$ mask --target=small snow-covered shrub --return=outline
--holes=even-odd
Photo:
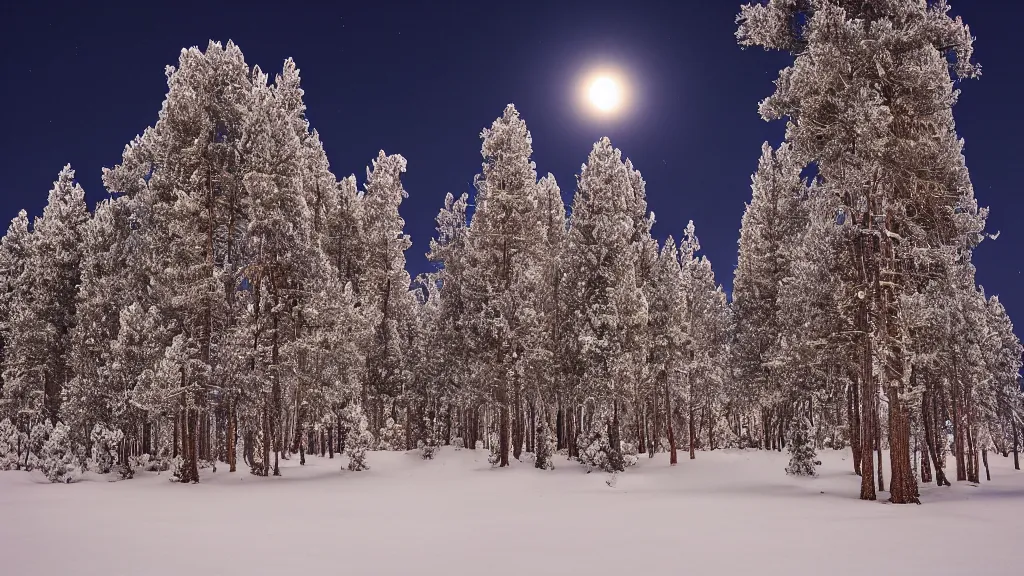
[[[96,424],[91,432],[90,439],[92,443],[92,457],[89,461],[89,468],[101,474],[109,473],[117,461],[117,449],[124,436],[120,430],[112,430],[101,424]]]
[[[139,467],[146,471],[155,472],[162,472],[170,469],[171,463],[169,459],[165,458],[152,458],[148,455],[144,455],[140,457],[140,462]]]
[[[43,448],[53,431],[53,426],[48,420],[35,424],[32,428],[28,438],[28,444],[21,456],[21,465],[24,470],[30,471],[38,468]]]
[[[14,470],[20,467],[19,457],[22,446],[26,444],[27,439],[21,440],[23,435],[19,432],[9,419],[4,419],[0,424],[0,471],[5,470]]]
[[[543,470],[550,470],[554,468],[553,456],[555,452],[556,446],[555,440],[542,419],[542,423],[537,428],[537,444],[534,465],[537,468]]]
[[[172,482],[179,482],[182,474],[182,468],[184,461],[181,456],[173,457],[169,462],[169,468],[171,471],[171,476],[169,480]]]
[[[396,423],[393,418],[388,418],[384,427],[379,430],[379,441],[377,445],[377,450],[385,451],[398,450],[406,450],[404,427],[400,424]]]
[[[786,474],[800,476],[816,476],[816,465],[818,464],[812,438],[812,427],[809,420],[805,417],[800,417],[793,420],[788,431],[788,450],[790,454],[790,462],[786,469]]]
[[[421,454],[422,459],[427,460],[432,460],[436,453],[438,446],[433,441],[428,439],[427,443],[420,439],[417,443],[417,446]]]
[[[453,444],[455,450],[457,451],[462,450],[465,446],[464,441],[462,437],[458,437],[454,439]]]
[[[64,424],[59,422],[52,430],[41,449],[39,460],[39,468],[52,483],[70,483],[76,481],[80,472],[76,460],[75,451],[70,438],[70,429]]]
[[[596,430],[586,434],[581,434],[577,440],[580,454],[579,458],[581,463],[586,467],[588,472],[597,469],[609,472],[623,471],[627,467],[636,464],[637,460],[635,453],[629,458],[624,456],[622,449],[614,450],[610,444],[607,436],[603,431]]]
[[[500,463],[500,453],[499,455],[500,444],[496,434],[491,433],[489,437],[490,453],[489,451],[488,460],[492,467],[498,467]]]
[[[639,453],[636,444],[631,442],[621,442],[621,451],[624,467],[627,468],[636,465],[639,459]]]
[[[361,471],[371,469],[366,462],[366,452],[372,446],[373,438],[368,429],[367,419],[358,405],[351,405],[344,410],[342,417],[348,432],[346,436],[345,451],[349,458],[348,471]]]
[[[476,450],[481,450],[484,448],[484,444],[482,440],[476,440],[475,445],[474,445]]]

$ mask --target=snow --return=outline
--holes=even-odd
[[[447,574],[787,574],[1019,574],[1019,543],[1024,523],[1024,472],[1012,471],[1012,459],[990,454],[993,481],[976,486],[961,482],[951,488],[923,487],[921,506],[857,501],[859,479],[850,472],[849,452],[823,451],[819,478],[796,478],[785,475],[786,453],[715,450],[669,468],[666,454],[645,458],[610,484],[608,473],[591,473],[557,455],[555,471],[536,470],[528,460],[506,469],[491,469],[484,451],[444,449],[431,461],[423,461],[417,452],[369,452],[370,472],[339,471],[345,460],[310,457],[302,468],[296,459],[284,462],[281,478],[256,478],[245,471],[203,470],[200,485],[183,486],[168,482],[169,474],[138,473],[134,480],[110,482],[116,475],[87,474],[82,482],[70,485],[48,485],[39,473],[0,472],[0,556],[4,575],[64,574],[78,576],[121,573],[170,574]]]

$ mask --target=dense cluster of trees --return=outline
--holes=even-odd
[[[741,44],[790,51],[795,57],[760,110],[766,119],[788,118],[786,141],[777,149],[765,144],[742,225],[732,302],[718,284],[690,222],[680,240],[655,241],[642,176],[606,138],[595,143],[580,173],[569,211],[553,175],[537,176],[530,132],[512,104],[481,134],[483,163],[473,195],[446,196],[428,256],[436,270],[411,279],[404,261],[410,242],[400,215],[406,159],[380,152],[362,183],[333,175],[320,139],[305,118],[298,70],[290,59],[274,78],[247,64],[234,43],[185,50],[167,73],[169,89],[157,122],[125,148],[121,164],[103,172],[109,195],[90,212],[69,166],[60,172],[41,218],[18,214],[0,244],[0,463],[7,467],[43,466],[61,480],[75,460],[100,466],[172,465],[180,482],[198,482],[200,466],[220,460],[235,472],[239,455],[255,475],[280,474],[280,458],[347,451],[351,469],[363,469],[366,449],[421,449],[427,458],[439,444],[489,449],[497,467],[532,452],[539,468],[550,467],[552,451],[609,470],[622,470],[643,453],[709,450],[728,447],[792,450],[791,473],[814,474],[814,449],[852,447],[865,499],[883,489],[880,455],[890,449],[892,502],[917,501],[917,480],[944,483],[947,450],[955,457],[957,479],[977,481],[989,449],[1016,456],[1021,430],[1021,347],[1002,305],[976,285],[970,251],[983,239],[986,213],[975,201],[951,114],[956,98],[949,62],[960,79],[976,76],[969,31],[939,3],[772,0],[742,7],[738,35]]]

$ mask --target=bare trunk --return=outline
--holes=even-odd
[[[667,376],[665,376],[665,385],[666,411],[665,411],[667,426],[667,432],[670,451],[670,465],[674,466],[677,465],[677,447],[674,432],[671,398],[670,390]]]
[[[912,471],[910,448],[910,414],[894,385],[890,390],[889,396],[890,402],[890,431],[889,436],[891,469],[890,490],[890,502],[898,504],[913,503],[920,503],[918,487]]]
[[[1016,419],[1016,415],[1011,411],[1011,426],[1013,437],[1013,446],[1014,468],[1016,470],[1020,470],[1019,453],[1019,443]]]
[[[144,420],[142,426],[142,452],[149,455],[153,455],[152,445],[153,447],[152,436],[152,425],[150,421],[148,412],[143,414]]]
[[[688,426],[689,446],[689,455],[691,460],[695,459],[695,443],[696,437],[695,414],[694,408],[691,406],[689,410]]]
[[[874,446],[877,458],[877,473],[878,491],[885,491],[883,468],[883,457],[881,445],[881,426],[879,405],[880,401],[876,397],[876,401],[873,407],[873,420],[875,424],[874,437]]]
[[[228,406],[228,416],[226,436],[226,452],[229,468],[229,472],[236,472],[236,455],[237,433],[237,417],[235,405],[234,401],[229,401]]]
[[[861,454],[862,450],[860,412],[858,400],[859,399],[857,378],[854,377],[849,387],[847,403],[848,407],[848,424],[854,471],[856,475],[861,475]]]
[[[179,455],[179,442],[180,432],[181,410],[177,409],[174,414],[173,423],[172,453],[172,458],[177,458]]]
[[[499,463],[499,467],[507,467],[509,464],[509,447],[510,441],[509,434],[510,420],[509,407],[506,401],[502,401],[499,410]]]

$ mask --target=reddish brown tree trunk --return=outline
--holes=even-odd
[[[857,378],[854,377],[849,387],[847,400],[848,410],[848,426],[850,434],[850,439],[854,471],[856,475],[861,475],[861,459],[862,455],[860,411],[858,401],[859,396],[858,391]]]
[[[670,389],[667,376],[666,375],[665,380],[666,416],[667,432],[670,450],[670,465],[677,465],[677,448],[673,424],[674,421],[672,409]]]
[[[510,440],[509,435],[510,419],[509,408],[506,402],[502,402],[499,409],[500,414],[499,419],[499,467],[507,467],[509,464],[509,446]]]
[[[891,467],[890,490],[890,501],[895,504],[920,503],[918,487],[912,471],[910,448],[910,417],[907,408],[900,397],[896,387],[892,386],[889,393],[890,415],[890,434],[889,438]]]
[[[233,401],[229,401],[228,406],[228,416],[226,436],[226,454],[229,466],[229,472],[235,472],[236,468],[237,420],[237,416],[235,406]]]
[[[1015,413],[1011,412],[1011,426],[1013,437],[1013,446],[1014,468],[1016,470],[1020,470],[1019,453],[1019,440]]]
[[[691,460],[695,459],[695,443],[696,437],[695,416],[695,412],[692,405],[689,410],[688,426],[689,446],[689,455]]]
[[[883,468],[883,457],[881,445],[881,429],[879,405],[880,401],[876,397],[876,401],[873,407],[873,420],[875,424],[874,437],[874,445],[877,457],[877,473],[878,491],[885,491]]]
[[[926,446],[921,446],[920,468],[921,480],[924,483],[929,483],[933,480],[931,469],[929,451]]]

